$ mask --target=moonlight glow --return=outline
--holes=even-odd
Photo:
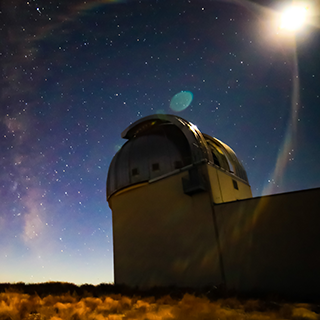
[[[281,23],[280,28],[292,31],[295,31],[301,28],[306,20],[307,8],[302,6],[292,6],[288,8],[282,13],[281,19]]]

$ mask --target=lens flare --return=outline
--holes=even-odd
[[[269,182],[277,182],[275,183],[268,183],[263,190],[263,194],[268,194],[277,193],[277,184],[281,182],[284,176],[285,171],[291,157],[291,152],[294,150],[296,141],[297,131],[298,116],[300,101],[300,94],[299,73],[298,60],[296,50],[293,57],[293,66],[292,75],[293,81],[291,101],[291,109],[289,121],[287,125],[285,136],[282,145],[279,150],[275,167],[273,173]]]
[[[185,110],[191,103],[193,99],[193,95],[191,92],[187,91],[182,91],[173,96],[170,103],[170,108],[174,111],[179,112]]]

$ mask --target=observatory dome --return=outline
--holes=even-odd
[[[201,133],[196,126],[180,117],[172,115],[152,115],[143,118],[135,122],[122,132],[121,137],[128,140],[115,155],[110,165],[107,180],[107,198],[119,190],[144,182],[149,182],[155,179],[159,179],[193,164],[208,163],[218,167],[223,170],[237,177],[248,184],[247,175],[242,165],[231,148],[217,139],[205,134]]]

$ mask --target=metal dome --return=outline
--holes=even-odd
[[[248,180],[246,172],[243,166],[237,157],[234,151],[227,145],[218,139],[205,134],[203,134],[210,149],[212,153],[213,159],[214,164],[227,171],[235,175],[243,180],[248,183]]]
[[[116,154],[110,164],[107,181],[107,199],[116,192],[124,188],[140,183],[147,182],[154,179],[182,169],[183,167],[201,162],[208,162],[232,173],[247,182],[246,172],[233,151],[229,147],[219,140],[203,134],[199,130],[195,125],[177,116],[171,115],[152,115],[143,118],[135,122],[122,132],[121,137],[128,140]]]

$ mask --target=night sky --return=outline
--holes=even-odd
[[[235,151],[245,167],[254,196],[320,187],[320,80],[320,48],[319,9],[314,2],[309,5],[308,24],[295,34],[278,29],[279,13],[285,3],[263,1],[252,3],[245,1],[176,0],[148,1],[82,1],[12,0],[2,4],[0,22],[1,99],[0,104],[0,282],[29,282],[60,281],[94,284],[113,281],[112,216],[106,200],[106,181],[108,168],[113,156],[125,141],[120,135],[131,123],[145,116],[157,113],[175,114],[197,125],[200,130],[225,142]],[[191,103],[184,111],[176,112],[170,109],[170,100],[180,91],[190,91],[194,97]]]

